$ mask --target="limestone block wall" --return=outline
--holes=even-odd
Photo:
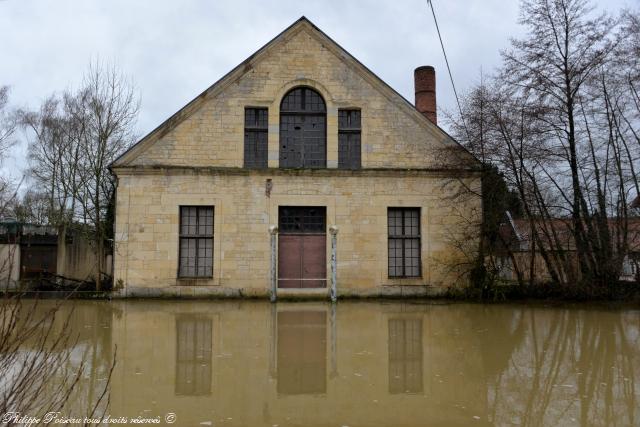
[[[362,168],[417,168],[440,167],[447,163],[460,167],[462,161],[473,162],[470,155],[462,150],[443,132],[431,123],[390,88],[359,65],[308,25],[304,23],[281,36],[282,40],[247,62],[233,76],[233,81],[225,81],[198,97],[148,141],[143,140],[144,150],[137,150],[135,159],[124,158],[121,165],[159,165],[217,167],[243,167],[244,107],[267,107],[269,112],[268,151],[269,167],[278,167],[280,102],[288,90],[298,86],[311,86],[323,96],[327,107],[327,168],[337,168],[338,154],[338,108],[360,108],[362,117]],[[413,78],[408,69],[407,78]]]
[[[343,295],[351,292],[366,294],[387,285],[428,285],[440,287],[455,284],[466,261],[461,241],[473,247],[480,211],[479,199],[472,196],[459,197],[461,183],[474,188],[479,187],[479,179],[471,176],[457,181],[424,171],[292,171],[270,170],[263,171],[192,169],[117,170],[118,178],[115,244],[115,284],[129,289],[182,287],[193,292],[193,287],[241,289],[244,295],[265,295],[269,289],[270,251],[268,226],[278,224],[278,206],[326,206],[327,226],[338,225],[338,289]],[[178,280],[179,209],[180,205],[201,205],[214,206],[214,244],[213,277],[209,279]],[[411,279],[389,279],[387,268],[387,211],[389,207],[421,207],[422,277]],[[330,236],[327,232],[327,263],[330,259]],[[271,179],[272,188],[268,196],[266,191],[266,179]]]

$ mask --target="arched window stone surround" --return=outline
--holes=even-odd
[[[280,109],[280,127],[279,164],[280,168],[326,168],[326,126],[327,118],[325,101],[319,93],[312,88],[305,86],[298,86],[287,92],[281,100]]]
[[[326,88],[320,83],[310,79],[303,78],[291,81],[283,85],[276,93],[269,108],[268,164],[270,168],[279,168],[280,143],[279,139],[280,131],[280,105],[283,98],[290,90],[300,86],[308,87],[316,91],[321,95],[325,102],[326,108],[326,168],[337,168],[338,164],[338,143],[337,120],[337,110],[334,99]]]

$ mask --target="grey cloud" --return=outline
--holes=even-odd
[[[302,15],[307,17],[409,100],[413,100],[412,70],[419,65],[435,65],[438,75],[438,106],[451,110],[455,105],[451,87],[430,12],[426,0],[386,1],[269,1],[259,0],[231,1],[89,0],[59,0],[52,2],[29,0],[8,0],[0,2],[0,25],[1,37],[0,84],[11,84],[13,105],[34,107],[49,94],[78,84],[91,59],[100,58],[115,63],[136,82],[142,101],[139,128],[141,135],[149,131]],[[518,2],[510,0],[474,0],[434,1],[456,83],[461,91],[477,80],[481,67],[488,72],[499,63],[499,50],[508,46],[508,38],[521,30],[517,26]],[[14,154],[17,159],[23,156],[25,147],[18,147]],[[619,7],[623,2],[615,0],[609,7]]]

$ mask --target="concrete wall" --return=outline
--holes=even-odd
[[[115,284],[127,287],[130,292],[147,288],[168,288],[184,285],[242,290],[245,295],[265,295],[269,288],[270,250],[268,227],[278,224],[278,205],[327,206],[327,226],[338,225],[338,276],[339,291],[343,296],[352,292],[363,295],[385,292],[381,287],[389,285],[423,286],[428,285],[439,287],[455,284],[460,272],[457,268],[466,261],[466,256],[452,242],[465,240],[472,245],[476,244],[468,239],[469,225],[459,214],[461,210],[473,217],[480,208],[478,199],[453,197],[461,188],[445,179],[426,172],[389,173],[366,171],[337,173],[325,171],[270,171],[202,172],[166,170],[155,174],[121,174],[118,183],[115,260]],[[214,256],[213,279],[178,280],[179,209],[181,205],[214,205]],[[413,279],[389,279],[387,268],[387,207],[421,207],[422,277]],[[181,290],[167,290],[168,294],[200,292],[186,286]],[[270,196],[265,193],[266,179],[273,180]],[[466,185],[479,187],[478,179],[466,178]],[[330,250],[330,236],[327,232],[327,252]]]
[[[58,251],[58,262],[59,274],[67,278],[78,280],[95,280],[98,271],[97,262],[98,258],[94,245],[85,237],[80,233],[76,233],[71,240],[71,243],[65,243],[65,252]],[[106,247],[103,254],[104,260],[103,264],[104,272],[108,275],[112,275],[112,255],[108,253],[108,249]],[[60,265],[64,267],[60,271]]]
[[[58,238],[58,245],[35,246],[35,248],[46,248],[47,253],[52,253],[57,259],[55,270],[47,270],[66,278],[78,280],[94,280],[97,270],[97,257],[93,245],[80,233],[76,233],[68,244],[63,242],[70,240],[63,237]],[[6,286],[8,280],[11,286],[21,279],[25,279],[25,273],[21,269],[21,257],[28,256],[28,252],[23,252],[29,248],[24,242],[29,240],[29,236],[19,238],[23,239],[23,245],[17,244],[0,244],[0,288]],[[112,256],[105,247],[104,259],[105,257],[104,268],[107,275],[112,275]],[[32,267],[39,268],[40,264],[36,261]],[[40,273],[35,273],[36,278]]]
[[[11,287],[15,286],[20,277],[20,246],[16,244],[0,244],[0,290],[8,286]]]
[[[64,276],[68,278],[79,280],[86,280],[95,277],[97,272],[97,259],[94,248],[88,241],[80,236],[75,236],[71,243],[66,244],[65,255],[63,259],[64,265]]]

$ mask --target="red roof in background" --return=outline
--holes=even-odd
[[[536,228],[542,241],[547,242],[545,246],[549,248],[557,247],[557,241],[561,247],[567,250],[575,250],[574,240],[573,242],[572,221],[570,218],[555,218],[548,220],[537,219],[532,221],[525,219],[511,219],[507,217],[508,220],[500,225],[499,232],[502,241],[513,249],[527,249],[532,238],[532,227]],[[631,251],[640,251],[640,217],[627,218],[627,236]],[[614,218],[609,219],[609,230],[614,238],[621,232],[620,227],[624,225]]]

